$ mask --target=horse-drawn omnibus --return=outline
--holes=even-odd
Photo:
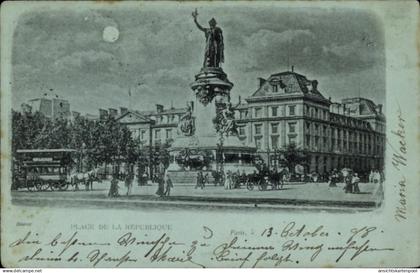
[[[17,150],[15,157],[13,176],[13,189],[27,188],[30,191],[44,191],[48,189],[53,190],[66,190],[69,185],[68,176],[73,165],[74,164],[73,157],[77,150],[69,149],[38,149],[34,150]]]

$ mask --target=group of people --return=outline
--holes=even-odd
[[[345,193],[360,193],[359,182],[360,182],[360,178],[358,177],[358,173],[355,172],[355,173],[349,175],[345,177],[345,185],[344,189]]]
[[[204,175],[202,171],[198,171],[197,173],[195,189],[199,188],[204,189],[205,185],[209,182],[209,177],[207,172],[205,175]]]
[[[226,173],[222,172],[217,172],[212,175],[215,179],[215,186],[219,185],[223,185],[226,190],[235,189],[241,188],[241,185],[253,184],[254,185],[269,184],[274,185],[273,187],[277,188],[278,185],[282,185],[287,179],[288,175],[286,172],[280,171],[273,168],[272,170],[262,169],[258,171],[254,169],[253,173],[247,174],[244,169],[241,174],[240,170],[234,171],[228,170]]]
[[[371,170],[370,174],[369,175],[369,182],[372,183],[378,183],[383,181],[383,174],[378,170]]]
[[[227,170],[226,173],[223,171],[212,171],[211,176],[213,177],[215,186],[223,186],[225,190],[238,189],[243,185],[247,187],[252,186],[257,186],[265,190],[269,184],[274,190],[282,187],[285,182],[290,180],[290,174],[288,170],[284,169],[279,171],[275,168],[269,169],[266,167],[248,174],[243,170],[241,174],[239,170],[235,171]],[[336,184],[344,182],[344,189],[345,193],[360,193],[359,185],[361,178],[358,173],[354,172],[349,169],[338,170],[334,168],[330,173],[326,173],[321,176],[315,173],[307,175],[303,174],[298,178],[309,177],[311,182],[324,182],[328,181],[330,187],[336,187]],[[159,197],[170,196],[173,184],[169,173],[164,168],[160,171],[156,172],[153,178],[153,182],[157,183],[158,187],[156,193]],[[210,181],[210,172],[199,170],[196,177],[195,189],[199,188],[203,190]],[[126,195],[131,195],[134,177],[134,173],[132,168],[128,168],[126,173],[122,179],[124,179],[126,190]],[[118,190],[119,188],[118,183],[122,177],[117,175],[113,175],[108,196],[113,197],[119,196]],[[370,183],[379,183],[383,181],[382,173],[377,170],[372,170],[369,175],[361,176],[369,179]],[[307,182],[304,178],[301,180]],[[347,173],[342,171],[347,170]]]
[[[329,176],[329,185],[330,187],[334,187],[338,186],[336,184],[341,182],[345,182],[344,191],[346,193],[360,193],[360,191],[359,184],[361,180],[357,172],[349,171],[345,172],[345,173],[338,171],[334,169]]]
[[[131,194],[134,178],[134,173],[133,168],[128,168],[126,173],[122,177],[122,175],[118,173],[114,173],[112,177],[111,182],[110,189],[108,193],[108,197],[117,197],[120,195],[119,192],[119,181],[124,180],[124,182],[126,189],[126,194],[127,196]]]
[[[161,196],[159,197],[170,196],[171,188],[173,188],[173,184],[169,173],[167,172],[163,172],[165,173],[159,173],[155,176],[155,180],[158,184],[158,188],[156,192],[156,195]]]

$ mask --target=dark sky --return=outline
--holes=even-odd
[[[208,20],[214,17],[223,30],[225,43],[225,63],[223,67],[229,78],[235,85],[231,93],[235,101],[238,95],[246,97],[252,94],[257,86],[257,77],[267,77],[271,74],[284,71],[294,64],[295,71],[319,82],[319,88],[326,98],[331,97],[335,100],[359,95],[372,99],[378,103],[385,103],[385,72],[384,39],[380,21],[371,13],[359,10],[347,9],[295,8],[255,5],[244,8],[232,3],[221,7],[214,3],[202,7],[194,3],[163,5],[144,4],[133,7],[118,7],[79,11],[75,9],[32,11],[21,16],[15,31],[13,46],[13,107],[18,109],[22,102],[40,96],[50,89],[54,89],[54,93],[69,100],[73,110],[97,114],[97,108],[128,106],[128,88],[132,89],[131,105],[136,109],[144,110],[153,109],[156,102],[169,106],[173,102],[174,106],[184,106],[186,98],[192,94],[189,85],[201,68],[205,42],[203,33],[195,27],[191,14],[194,8],[198,8],[200,24],[207,26]],[[111,42],[103,38],[103,31],[109,25],[119,30],[118,40]]]

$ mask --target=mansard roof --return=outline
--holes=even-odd
[[[357,116],[373,116],[380,117],[384,119],[385,117],[383,113],[382,114],[382,109],[380,110],[377,108],[382,108],[382,105],[378,104],[377,106],[372,100],[365,98],[359,97],[355,97],[353,98],[348,98],[342,99],[342,104],[346,105],[344,106],[349,109],[350,115]]]
[[[181,114],[186,112],[187,110],[186,106],[185,108],[173,108],[165,109],[160,112],[155,111],[157,110],[145,111],[137,111],[135,112],[141,115],[146,116],[147,116],[171,114]]]
[[[319,101],[326,103],[330,103],[319,91],[317,87],[319,83],[315,80],[311,81],[304,76],[295,72],[288,71],[270,75],[268,79],[260,79],[260,87],[250,96],[245,100],[250,101],[262,99],[273,99],[285,97],[289,97],[294,95],[301,96]],[[276,93],[273,86],[277,86],[277,91]]]

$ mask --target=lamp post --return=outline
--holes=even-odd
[[[80,171],[83,172],[83,166],[84,168],[83,163],[85,150],[86,146],[85,142],[82,142],[81,148],[80,161]]]
[[[220,159],[219,171],[221,175],[222,180],[224,180],[225,179],[224,174],[224,158],[223,151],[224,139],[223,132],[220,132],[219,135],[219,143],[218,145],[220,157],[219,161]],[[224,183],[224,181],[221,182]]]

